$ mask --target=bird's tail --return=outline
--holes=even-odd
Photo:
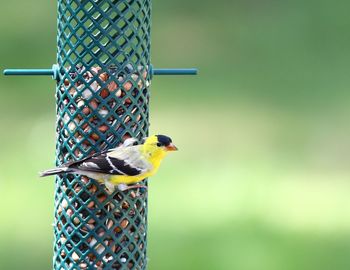
[[[71,171],[72,170],[67,167],[57,167],[59,168],[50,169],[39,173],[40,178],[41,177],[44,177],[53,175],[66,173],[71,172]]]

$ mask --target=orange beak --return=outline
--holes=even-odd
[[[169,144],[169,145],[164,148],[168,151],[176,151],[179,149],[172,143]]]

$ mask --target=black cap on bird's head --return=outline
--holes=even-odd
[[[172,143],[172,139],[170,137],[163,135],[155,135],[157,138],[157,146],[162,147],[163,147],[168,151],[174,151],[178,150],[176,146]]]

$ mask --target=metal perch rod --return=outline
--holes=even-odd
[[[5,69],[3,72],[4,75],[49,75],[53,76],[54,74],[54,70],[52,69]]]
[[[49,75],[53,77],[55,79],[57,79],[58,69],[57,67],[54,67],[50,69],[5,69],[3,72],[4,75],[9,75],[7,76],[14,75]],[[189,69],[184,68],[180,69],[181,68],[172,68],[174,69],[168,68],[152,68],[152,75],[197,75],[198,73],[198,69],[194,68],[187,68]]]

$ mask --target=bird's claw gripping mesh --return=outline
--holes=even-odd
[[[148,135],[148,112],[150,76],[150,0],[58,0],[58,47],[57,60],[60,76],[56,89],[57,105],[57,165],[82,158],[99,151],[118,146],[124,140],[133,136],[139,139]],[[55,220],[54,269],[146,269],[147,192],[141,190],[115,191],[110,195],[104,185],[86,177],[66,174],[56,178],[55,206]]]

